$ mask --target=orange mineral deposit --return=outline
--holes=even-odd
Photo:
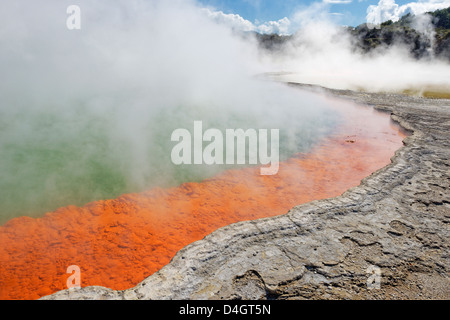
[[[281,163],[279,173],[273,176],[261,176],[258,167],[230,170],[200,183],[186,183],[175,188],[165,189],[153,189],[139,194],[126,194],[116,199],[90,203],[83,207],[68,206],[57,210],[37,219],[24,217],[11,220],[0,228],[0,299],[36,299],[67,288],[67,267],[75,265],[81,268],[81,283],[83,287],[97,285],[119,290],[131,288],[166,265],[180,249],[222,227],[237,222],[284,214],[297,205],[315,200],[338,196],[350,188],[360,184],[360,180],[390,163],[390,159],[401,146],[405,134],[385,116],[369,108],[352,106],[345,110],[346,120],[333,135],[323,140],[306,154],[299,154]]]

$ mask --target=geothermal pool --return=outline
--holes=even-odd
[[[402,145],[405,134],[387,115],[365,106],[359,106],[347,101],[333,100],[332,105],[338,119],[326,134],[317,134],[304,149],[298,147],[298,152],[287,153],[280,163],[279,174],[272,176],[261,176],[258,166],[224,168],[201,179],[197,175],[187,176],[180,184],[154,186],[143,192],[126,192],[112,200],[97,200],[84,205],[73,206],[72,202],[48,213],[32,217],[20,216],[9,219],[0,227],[0,299],[36,299],[64,289],[69,276],[66,272],[69,266],[76,265],[81,268],[81,286],[102,286],[118,290],[131,288],[166,265],[180,249],[222,227],[237,222],[285,214],[294,206],[315,200],[338,196],[350,188],[359,185],[362,179],[390,163],[390,159]],[[83,181],[79,181],[79,188],[84,188]]]

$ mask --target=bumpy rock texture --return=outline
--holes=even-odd
[[[98,287],[62,291],[43,299],[450,299],[449,261],[450,183],[450,100],[433,100],[390,94],[373,94],[331,90],[309,87],[313,90],[319,90],[373,106],[377,109],[392,113],[392,118],[414,133],[405,140],[405,147],[399,150],[389,166],[364,179],[361,185],[334,199],[318,201],[299,206],[282,216],[231,225],[221,229],[181,250],[168,265],[135,287],[125,291],[115,291]],[[366,271],[372,266],[379,268],[381,283],[379,289],[368,286],[368,279],[374,279],[373,274]]]

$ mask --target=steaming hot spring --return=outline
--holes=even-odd
[[[109,127],[118,127],[128,120],[109,112],[103,126],[99,117],[95,122],[84,113],[67,121],[51,119],[44,127],[43,119],[36,115],[27,120],[34,134],[15,138],[15,144],[2,144],[2,174],[8,176],[2,180],[2,190],[9,190],[9,194],[2,193],[2,212],[11,214],[3,217],[5,223],[0,229],[1,299],[35,299],[66,288],[67,268],[73,265],[80,266],[83,286],[101,286],[121,290],[133,287],[168,263],[178,250],[220,228],[236,222],[284,214],[296,205],[314,200],[337,196],[351,187],[359,185],[361,179],[388,164],[396,149],[400,147],[404,136],[388,117],[367,107],[321,97],[298,90],[274,86],[281,95],[271,105],[274,111],[267,116],[257,108],[251,113],[232,112],[208,115],[208,122],[229,128],[239,128],[249,123],[255,128],[280,128],[281,158],[277,175],[262,175],[258,165],[175,165],[170,161],[171,147],[170,132],[201,116],[204,120],[207,110],[176,108],[177,112],[151,119],[133,139],[127,140],[120,135],[107,136]],[[302,107],[303,99],[310,99],[312,110]],[[25,120],[9,123],[11,127],[22,126]],[[289,96],[292,100],[283,102],[282,95]],[[135,154],[138,150],[142,153],[138,158]]]
[[[2,84],[0,90],[0,299],[36,299],[67,288],[68,266],[80,266],[82,286],[102,286],[118,290],[131,288],[169,263],[178,250],[222,227],[241,221],[286,214],[293,206],[315,200],[337,196],[360,183],[361,179],[390,163],[390,159],[401,146],[404,135],[386,114],[378,113],[369,107],[253,77],[264,69],[258,63],[252,45],[234,36],[232,31],[207,19],[193,5],[177,2],[176,10],[165,1],[151,6],[151,10],[130,6],[123,8],[129,15],[100,1],[80,2],[90,8],[84,28],[77,32],[69,32],[60,26],[59,13],[65,12],[64,3],[42,9],[40,4],[26,2],[28,10],[21,10],[17,0],[0,12],[0,18],[13,32],[0,33]],[[212,141],[205,138],[206,129],[225,134],[229,130],[278,130],[279,156],[272,164],[276,166],[276,175],[262,175],[260,170],[270,165],[252,162],[249,154],[241,161],[195,162],[195,155],[208,148]],[[191,143],[183,155],[193,163],[172,161],[172,153],[178,142],[171,138],[179,129],[191,132]],[[268,134],[267,157],[275,142],[271,142]],[[200,122],[204,128],[197,134],[195,124]],[[169,20],[163,31],[159,27]]]

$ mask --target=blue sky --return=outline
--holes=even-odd
[[[283,0],[199,0],[200,3],[206,6],[211,6],[218,10],[228,14],[230,13],[237,14],[253,23],[256,21],[260,23],[270,21],[276,21],[286,17],[290,18],[296,11],[306,8],[314,2],[328,2],[327,8],[334,18],[336,22],[343,25],[356,26],[362,23],[366,22],[367,10],[370,5],[378,5],[380,0]],[[415,0],[411,1],[399,0],[384,0],[383,2],[389,3],[394,3],[400,7],[412,2],[419,3],[429,3],[438,2],[441,0]]]

